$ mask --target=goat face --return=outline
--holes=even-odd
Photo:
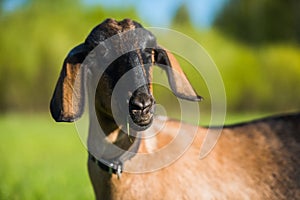
[[[140,50],[138,51],[131,51],[120,56],[109,65],[102,75],[97,86],[95,100],[95,106],[96,110],[101,111],[100,115],[106,114],[107,115],[114,118],[114,120],[123,125],[128,121],[131,127],[140,130],[147,128],[151,124],[154,112],[155,102],[151,92],[150,84],[151,82],[150,70],[151,64],[151,53],[150,55],[144,50]]]
[[[138,23],[128,19],[119,22],[112,19],[108,19],[94,28],[87,38],[84,43],[74,48],[65,59],[62,71],[54,92],[50,107],[53,118],[57,121],[73,121],[80,117],[83,111],[84,97],[83,87],[81,82],[77,83],[74,79],[85,80],[82,76],[81,64],[92,50],[98,59],[99,57],[101,61],[97,64],[96,69],[100,69],[104,66],[103,72],[98,80],[95,95],[95,105],[96,113],[98,118],[104,115],[109,118],[119,118],[119,122],[123,125],[129,121],[132,127],[139,130],[147,128],[152,122],[155,101],[151,93],[151,66],[157,65],[163,68],[167,73],[171,88],[175,95],[181,98],[194,101],[198,101],[202,98],[196,94],[184,74],[174,56],[170,53],[157,45],[156,40],[153,34],[145,29]],[[118,92],[115,95],[117,88]]]

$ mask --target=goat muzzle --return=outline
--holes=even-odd
[[[137,125],[139,128],[137,129],[144,129],[148,128],[151,124],[153,120],[153,118],[155,107],[155,101],[152,95],[144,92],[140,92],[137,90],[138,91],[134,92],[130,99],[129,104],[129,113],[133,123],[133,127],[135,130]]]

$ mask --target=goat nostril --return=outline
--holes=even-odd
[[[137,101],[132,101],[130,105],[131,114],[136,115],[144,115],[148,114],[151,110],[152,106],[152,101],[147,101],[143,102]]]
[[[144,106],[144,104],[136,99],[132,102],[132,106],[134,110],[143,110]]]
[[[155,100],[154,99],[151,95],[144,93],[134,93],[129,100],[129,112],[130,116],[134,123],[138,125],[139,126],[147,126],[152,123],[153,117]]]
[[[144,114],[146,114],[150,112],[151,108],[150,104],[149,106],[144,108],[142,112]]]
[[[155,102],[152,96],[146,93],[140,92],[136,92],[135,94],[134,92],[129,101],[129,106],[130,114],[134,115],[136,117],[142,117],[152,113],[153,109],[152,110],[153,106],[154,102]]]
[[[151,98],[148,98],[145,102],[144,100],[144,104],[143,107],[146,108],[150,107],[152,105],[152,101]]]
[[[136,98],[131,99],[130,104],[131,105],[133,109],[137,109],[144,110],[145,108],[152,107],[150,106],[154,103],[153,102],[152,98],[146,97],[148,98],[140,98],[136,97]]]
[[[142,112],[142,110],[132,110],[132,112],[131,110],[132,114],[136,115],[140,115]]]

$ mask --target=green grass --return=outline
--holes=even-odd
[[[10,115],[0,117],[0,156],[1,160],[0,165],[0,200],[29,199],[31,200],[36,199],[93,199],[93,192],[88,177],[86,163],[87,154],[85,149],[81,143],[74,126],[70,124],[56,123],[47,115]]]
[[[65,200],[70,199],[79,199],[81,200],[94,198],[93,194],[92,187],[89,181],[86,164],[87,153],[78,136],[74,124],[60,123],[54,122],[49,115],[40,115],[11,114],[0,117],[0,156],[1,160],[0,165],[0,200],[11,200],[20,199],[24,200],[45,199]],[[236,114],[227,116],[226,123],[240,122],[262,116],[261,114]],[[208,121],[209,119],[202,119]]]

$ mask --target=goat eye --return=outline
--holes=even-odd
[[[152,49],[148,48],[147,48],[143,50],[144,57],[148,59],[150,58],[151,60],[152,53]]]
[[[146,54],[150,54],[151,56],[152,52],[152,49],[150,48],[145,48],[144,51]]]

